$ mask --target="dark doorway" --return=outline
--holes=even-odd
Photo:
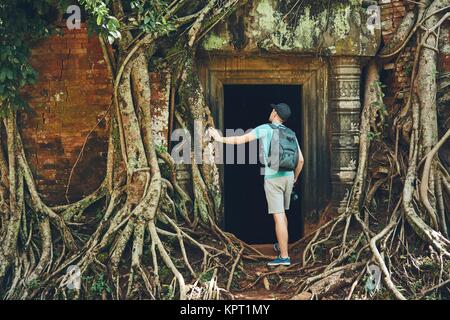
[[[275,237],[273,217],[267,213],[267,205],[263,185],[263,177],[260,173],[261,164],[249,164],[249,146],[246,145],[246,159],[245,164],[225,164],[224,169],[225,197],[225,227],[227,231],[231,232],[244,241],[251,244],[259,244],[274,243]],[[271,109],[269,104],[283,102],[291,105],[292,115],[286,125],[295,131],[302,148],[301,125],[301,85],[224,85],[224,129],[235,129],[239,128],[246,130],[268,122]],[[291,202],[291,208],[287,212],[289,227],[290,242],[300,239],[303,232],[303,220],[301,215],[300,198],[296,201]],[[300,195],[300,181],[295,188],[296,193]]]

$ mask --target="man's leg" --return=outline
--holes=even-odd
[[[283,259],[289,257],[288,252],[288,237],[287,218],[285,213],[284,212],[282,213],[275,213],[273,214],[275,223],[275,229],[278,242],[280,250],[280,255]]]

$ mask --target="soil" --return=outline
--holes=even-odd
[[[278,285],[270,280],[262,280],[257,284],[249,289],[243,290],[230,290],[236,300],[288,300],[292,298],[294,294],[292,290],[287,290],[287,288]],[[250,265],[250,273],[256,276],[260,274],[265,273],[279,269],[286,268],[282,266],[275,268],[267,267],[267,261],[253,262],[248,262]],[[251,246],[270,258],[275,258],[276,254],[273,249],[273,244],[260,244],[256,245]],[[303,250],[303,247],[297,246],[292,251],[290,246],[290,250],[291,262],[294,264],[301,262]],[[250,283],[247,279],[239,283],[241,288],[245,288]],[[283,278],[287,278],[284,275]]]

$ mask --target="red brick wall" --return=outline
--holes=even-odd
[[[39,190],[47,201],[52,204],[66,202],[65,195],[70,173],[87,138],[87,142],[84,151],[73,173],[68,194],[69,200],[74,200],[93,191],[100,183],[104,175],[106,160],[108,130],[106,121],[99,122],[106,114],[111,101],[112,91],[111,81],[98,38],[94,36],[89,39],[84,25],[81,30],[65,30],[64,36],[54,36],[38,44],[32,51],[32,64],[39,73],[39,80],[36,85],[26,88],[23,93],[35,112],[23,114],[21,118],[21,126],[27,157],[33,169]]]
[[[381,11],[382,32],[382,36],[384,43],[387,43],[393,35],[396,29],[400,24],[404,15],[405,15],[407,9],[408,9],[405,5],[405,1],[401,0],[379,0],[379,4]]]
[[[413,53],[408,49],[404,53],[399,56],[398,60],[388,63],[384,65],[384,81],[389,89],[386,96],[385,101],[388,106],[392,106],[394,103],[393,95],[408,83],[408,78],[409,66],[412,62],[413,58]],[[387,44],[391,39],[395,32],[395,31],[400,24],[408,8],[405,7],[405,2],[401,0],[383,0],[379,2],[381,9],[382,35],[382,40],[384,44]]]
[[[442,51],[439,60],[438,66],[442,72],[450,72],[450,22],[447,21],[443,26],[441,30],[440,41],[441,44],[446,44],[443,53]]]
[[[410,9],[408,6],[405,6],[406,1],[400,0],[379,0],[380,8],[381,8],[382,34],[383,42],[386,43],[390,40],[394,33],[396,29],[400,24],[406,11]],[[448,48],[443,52],[441,52],[439,59],[439,66],[441,70],[446,72],[450,70],[450,49]],[[447,46],[449,46],[450,23],[443,23],[441,30],[440,44],[447,43]],[[396,64],[401,65],[401,62]]]

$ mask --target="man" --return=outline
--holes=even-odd
[[[274,250],[279,254],[276,259],[268,263],[269,266],[290,265],[291,261],[288,252],[288,223],[285,211],[289,209],[290,202],[293,185],[297,181],[303,166],[304,160],[299,146],[297,141],[298,153],[298,160],[294,170],[288,171],[281,171],[272,169],[268,163],[270,146],[275,128],[280,128],[284,127],[283,123],[287,121],[291,114],[290,107],[284,103],[271,104],[272,110],[269,120],[273,125],[264,124],[257,127],[250,132],[241,136],[223,137],[218,132],[210,127],[209,134],[216,141],[227,144],[240,144],[250,142],[258,139],[262,139],[262,145],[264,153],[264,163],[265,167],[264,174],[264,188],[268,204],[269,214],[273,214],[275,225],[275,230],[278,243],[274,244]]]

